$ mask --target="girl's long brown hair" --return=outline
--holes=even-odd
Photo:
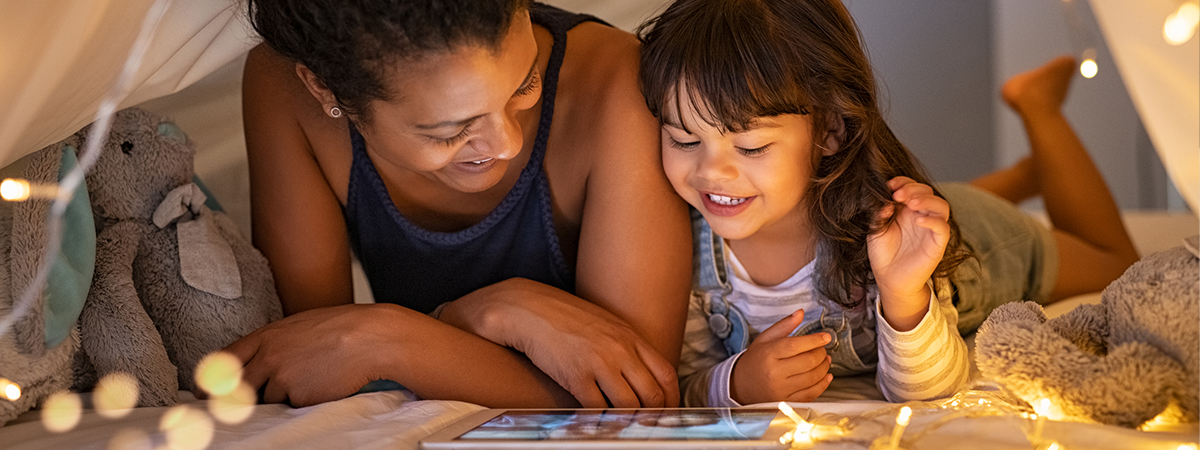
[[[816,287],[822,295],[850,309],[862,303],[862,296],[852,294],[874,283],[866,248],[866,238],[888,224],[876,220],[881,209],[892,203],[887,181],[900,175],[934,186],[912,154],[900,143],[883,119],[878,106],[876,84],[856,25],[840,0],[677,0],[659,16],[637,29],[642,45],[640,84],[650,110],[661,119],[668,107],[679,113],[683,101],[691,101],[709,125],[735,132],[746,129],[756,117],[812,113],[814,126],[814,148],[821,148],[828,137],[827,123],[841,122],[840,145],[831,157],[813,150],[814,176],[809,180],[804,201],[817,237]],[[961,242],[959,229],[952,215],[950,221],[951,235],[943,258],[933,276],[946,277],[971,254]],[[688,92],[678,92],[682,82]]]

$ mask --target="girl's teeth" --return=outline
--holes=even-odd
[[[711,194],[707,194],[710,200],[714,202],[722,205],[731,206],[737,205],[742,203],[748,198],[734,198],[730,197]]]
[[[477,165],[482,164],[488,162],[492,160],[492,158],[486,158],[486,159],[478,161],[471,161],[472,164],[476,164]]]

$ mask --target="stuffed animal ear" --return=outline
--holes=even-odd
[[[188,139],[185,133],[176,125],[170,122],[163,122],[158,125],[157,130],[158,134],[176,141],[181,144],[186,144]]]
[[[17,321],[14,328],[18,343],[23,350],[37,356],[60,344],[69,335],[81,311],[89,289],[95,264],[95,228],[86,187],[80,184],[62,217],[62,232],[59,251],[54,255],[44,287],[40,289],[29,313]],[[19,302],[30,288],[45,259],[49,238],[46,225],[51,205],[50,201],[36,199],[16,204],[13,211],[12,244],[10,267],[12,277],[11,294],[15,302]],[[69,139],[41,150],[33,157],[22,173],[23,177],[34,183],[56,183],[77,166],[76,141]]]

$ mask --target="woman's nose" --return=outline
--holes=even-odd
[[[476,144],[476,148],[483,157],[505,160],[509,160],[516,157],[524,146],[524,137],[520,124],[512,117],[507,116],[502,119],[494,121],[484,135],[482,141]]]

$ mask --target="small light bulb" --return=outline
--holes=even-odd
[[[1194,3],[1188,2],[1180,6],[1178,10],[1167,17],[1163,28],[1164,39],[1171,45],[1181,45],[1189,41],[1195,33],[1200,22],[1200,6]]]
[[[1082,75],[1086,78],[1090,79],[1096,76],[1098,72],[1098,66],[1095,60],[1091,59],[1085,59],[1080,66],[1080,71]]]
[[[0,387],[3,391],[4,397],[10,401],[15,401],[19,399],[21,395],[21,390],[19,385],[5,378],[0,378]]]
[[[28,199],[31,191],[29,183],[25,180],[5,179],[0,184],[0,197],[8,201],[24,201]]]
[[[901,409],[897,417],[896,422],[899,425],[904,426],[908,426],[912,414],[912,410],[909,406],[905,406],[901,408]]]

